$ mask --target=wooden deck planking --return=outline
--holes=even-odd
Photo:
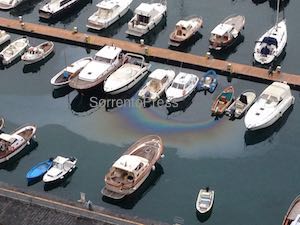
[[[223,72],[228,72],[228,64],[231,64],[232,77],[239,76],[243,76],[249,79],[253,78],[274,81],[285,81],[290,84],[297,86],[300,86],[300,75],[289,74],[282,72],[279,73],[275,72],[270,76],[267,69],[246,65],[236,63],[217,59],[209,58],[209,59],[205,56],[201,56],[188,53],[184,53],[177,51],[144,45],[144,46],[136,43],[93,35],[91,35],[79,32],[74,33],[73,31],[44,25],[25,22],[23,23],[18,20],[3,18],[0,17],[0,27],[4,29],[9,29],[27,34],[28,36],[39,35],[37,36],[50,37],[62,41],[70,41],[82,45],[104,46],[105,45],[115,45],[121,48],[125,51],[144,55],[168,61],[173,61],[201,67],[208,69],[214,69]]]

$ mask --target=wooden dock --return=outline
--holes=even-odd
[[[158,61],[162,61],[168,64],[176,62],[180,64],[184,67],[192,66],[207,69],[214,69],[224,74],[228,74],[232,77],[239,77],[251,80],[278,81],[286,81],[293,88],[300,88],[300,75],[290,74],[283,72],[274,71],[271,76],[268,70],[262,68],[216,59],[206,56],[202,56],[166,49],[159,48],[121,40],[82,33],[64,29],[52,27],[45,25],[30,23],[20,20],[9,19],[0,17],[0,28],[13,32],[16,32],[32,36],[76,44],[81,46],[94,47],[108,45],[114,45],[120,47],[125,51],[144,55]]]

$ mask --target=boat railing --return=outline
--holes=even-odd
[[[22,125],[15,129],[11,132],[9,133],[12,134],[13,134],[18,131],[26,127],[32,126],[33,127],[36,129],[38,127],[34,124],[26,123],[27,124]]]
[[[142,67],[143,67],[147,64],[149,63],[145,63],[145,60],[144,56],[136,54],[130,53],[126,53],[125,56],[126,60],[127,58],[127,63],[138,65]]]

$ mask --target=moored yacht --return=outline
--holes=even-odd
[[[278,82],[274,82],[264,90],[261,94],[258,99],[251,107],[248,111],[245,117],[245,125],[247,129],[252,130],[262,129],[271,125],[277,121],[291,105],[293,105],[295,100],[294,95],[293,97],[291,93],[290,86],[286,82],[284,83]]]
[[[25,52],[29,45],[29,40],[26,38],[20,38],[11,43],[0,52],[0,61],[2,61],[2,64],[5,65],[10,64],[11,62],[19,57]]]
[[[72,7],[77,3],[83,0],[51,0],[48,3],[39,9],[39,17],[45,19],[50,19],[56,17],[66,10]]]
[[[88,22],[87,27],[92,29],[99,30],[104,29],[108,27],[115,22],[124,15],[126,14],[130,7],[132,0],[104,0],[97,4],[97,7],[99,9],[88,18]]]

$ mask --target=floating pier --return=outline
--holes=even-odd
[[[114,45],[121,48],[125,51],[140,54],[149,57],[154,60],[161,61],[172,64],[177,63],[184,64],[181,66],[192,66],[207,69],[213,69],[225,74],[229,74],[232,78],[237,77],[237,78],[241,77],[245,79],[252,80],[279,81],[286,81],[293,88],[300,88],[300,75],[286,73],[281,71],[280,66],[270,74],[269,70],[262,68],[216,59],[213,58],[208,54],[201,56],[172,50],[149,46],[142,43],[141,44],[137,43],[109,38],[78,32],[76,27],[72,30],[63,29],[39,24],[30,23],[25,21],[20,17],[19,20],[3,18],[0,17],[0,28],[14,32],[25,34],[28,36],[38,37],[76,44],[81,46],[94,47],[108,45]]]

